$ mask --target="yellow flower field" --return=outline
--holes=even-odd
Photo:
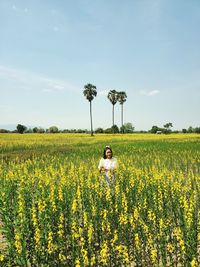
[[[85,134],[80,135],[76,134],[0,134],[0,233],[0,266],[173,266],[200,266],[200,136],[195,134],[182,134],[160,135],[144,134],[116,135],[98,135],[91,137]],[[102,156],[105,145],[110,145],[119,163],[119,167],[116,174],[116,184],[109,187],[104,183],[104,179],[97,170],[98,162]]]

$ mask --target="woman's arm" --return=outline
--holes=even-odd
[[[103,170],[104,172],[104,159],[102,158],[99,163],[98,167],[100,174]]]

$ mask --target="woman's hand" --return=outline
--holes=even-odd
[[[101,174],[104,170],[105,171],[104,167],[101,167],[99,171]]]

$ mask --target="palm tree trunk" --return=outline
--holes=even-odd
[[[121,104],[121,121],[122,133],[124,133],[123,126],[123,104]]]
[[[113,119],[113,123],[112,121],[113,127],[114,125],[114,104],[113,107],[113,113],[112,111],[113,115],[112,113],[113,117],[112,115]],[[114,127],[113,128],[113,134],[114,132]]]
[[[91,136],[93,136],[93,131],[92,118],[92,101],[90,101],[90,113],[91,127]]]

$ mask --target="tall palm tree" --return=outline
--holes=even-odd
[[[90,113],[91,129],[91,136],[93,136],[93,132],[92,117],[92,100],[95,99],[93,98],[97,96],[96,86],[93,85],[89,83],[88,84],[84,86],[84,90],[83,93],[86,98],[90,103]]]
[[[114,107],[118,100],[118,92],[115,90],[110,90],[107,96],[110,101],[111,102],[113,106],[112,115],[112,123],[114,127]]]
[[[118,92],[118,100],[121,105],[121,127],[123,133],[123,105],[125,101],[126,103],[126,99],[127,97],[126,92],[122,91],[120,92]]]

